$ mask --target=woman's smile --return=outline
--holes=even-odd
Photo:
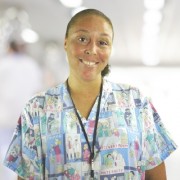
[[[96,67],[99,63],[100,62],[88,61],[81,59],[79,59],[80,62],[89,67]]]

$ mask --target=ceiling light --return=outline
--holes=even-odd
[[[72,8],[78,7],[82,5],[82,0],[60,0],[60,1],[63,5],[67,7]]]
[[[150,34],[155,35],[159,34],[160,30],[160,26],[157,24],[155,24],[145,23],[143,27],[143,34],[146,35],[144,34],[149,35]]]
[[[33,43],[37,42],[39,38],[37,33],[34,31],[30,29],[24,29],[21,34],[22,37],[25,42],[29,43]]]
[[[23,10],[22,10],[20,11],[19,12],[17,17],[20,22],[24,24],[29,24],[28,20],[29,22],[29,16],[27,12]]]
[[[5,12],[5,16],[9,19],[11,20],[16,18],[18,13],[18,11],[15,7],[12,7],[8,8]]]
[[[149,10],[144,13],[144,18],[143,16],[144,20],[145,23],[158,24],[162,21],[162,13],[160,11],[154,10]]]
[[[142,61],[144,65],[149,66],[157,66],[160,62],[159,58],[155,55],[154,54],[146,53],[143,55]]]
[[[158,49],[159,51],[158,44],[159,44],[158,41],[158,36],[154,36],[150,35],[152,36],[147,36],[143,37],[142,42],[142,60],[143,64],[150,66],[154,66],[159,64],[160,60],[159,59]]]
[[[154,9],[159,10],[163,8],[164,6],[164,1],[166,0],[144,0],[144,6],[148,9]]]

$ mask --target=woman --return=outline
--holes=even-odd
[[[103,78],[109,71],[108,61],[111,53],[114,34],[112,24],[109,18],[99,11],[94,9],[87,9],[76,14],[70,21],[67,27],[64,45],[68,60],[70,71],[69,77],[66,82],[43,93],[38,94],[28,102],[21,114],[16,131],[5,160],[5,165],[12,169],[18,174],[19,178],[38,179],[74,179],[75,175],[79,179],[139,179],[162,180],[166,179],[164,160],[168,157],[170,153],[176,149],[176,146],[167,133],[163,125],[159,116],[150,101],[140,93],[138,89],[125,85],[111,83]],[[26,146],[28,140],[23,135],[31,130],[33,130],[34,143],[31,148]],[[58,143],[59,149],[58,157],[62,160],[59,164],[56,160],[57,153],[52,154],[51,148],[57,140],[63,143]],[[16,146],[21,147],[14,162],[8,160],[8,156]],[[89,153],[89,159],[83,158],[84,146],[87,145]],[[38,102],[39,105],[38,112],[34,113],[33,104]],[[48,132],[48,124],[51,123],[51,130]],[[78,146],[78,156],[75,154]],[[49,123],[49,119],[53,115]],[[134,147],[137,147],[134,152]]]

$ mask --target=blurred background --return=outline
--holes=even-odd
[[[111,1],[97,0],[0,0],[0,179],[13,180],[17,176],[2,165],[2,161],[11,139],[12,134],[22,108],[26,102],[33,94],[65,81],[68,75],[68,68],[66,60],[66,56],[63,47],[64,37],[67,23],[74,14],[80,10],[87,8],[95,8],[100,10],[110,17],[114,26],[115,35],[112,54],[110,62],[111,68],[111,73],[107,78],[115,82],[127,83],[138,87],[148,96],[150,96],[163,121],[176,143],[180,146],[180,133],[179,129],[180,125],[180,115],[179,111],[180,105],[180,25],[180,0],[115,0]],[[180,162],[180,150],[178,149],[166,160],[167,174],[169,180],[180,180],[180,175],[178,169]]]

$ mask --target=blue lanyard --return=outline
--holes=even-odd
[[[68,82],[68,79],[67,81],[67,89],[71,98],[75,111],[77,117],[79,122],[85,138],[88,145],[88,148],[90,152],[90,156],[89,160],[91,168],[91,172],[90,175],[93,180],[94,176],[94,148],[96,141],[97,127],[99,118],[100,108],[101,101],[102,95],[103,83],[101,83],[100,92],[98,103],[96,115],[95,124],[93,135],[93,138],[92,147],[91,149],[90,143],[88,139],[87,134],[85,130],[84,126],[78,112],[77,111],[77,110],[71,96],[70,89]]]

